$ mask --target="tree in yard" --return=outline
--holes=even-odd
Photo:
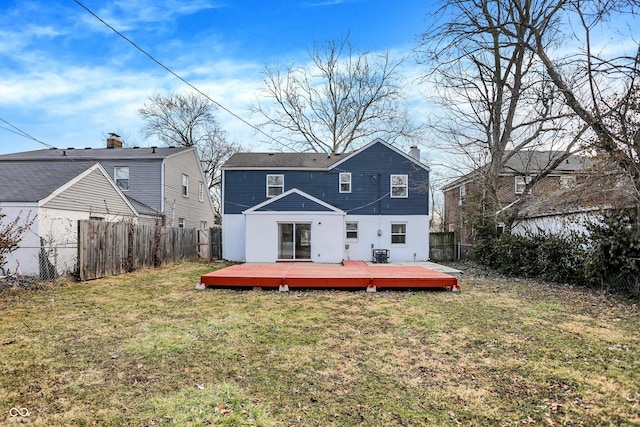
[[[26,231],[28,231],[35,220],[35,217],[30,218],[30,214],[23,220],[19,214],[13,221],[3,222],[3,221],[7,216],[0,211],[0,268],[6,264],[8,255],[17,249]]]
[[[449,141],[453,140],[455,148],[469,157],[486,161],[483,191],[481,203],[482,222],[493,228],[496,213],[503,207],[498,205],[496,194],[496,178],[510,157],[523,150],[541,149],[561,152],[527,184],[528,188],[519,202],[509,207],[506,220],[514,218],[529,189],[550,172],[571,153],[593,140],[600,146],[619,153],[621,144],[628,149],[630,145],[617,142],[613,129],[628,127],[629,121],[615,126],[607,125],[625,103],[637,82],[637,57],[599,58],[593,52],[589,32],[606,25],[606,16],[632,6],[636,1],[592,1],[543,0],[536,2],[517,0],[445,0],[437,15],[436,26],[424,35],[419,49],[424,63],[431,66],[426,80],[433,84],[446,114],[434,127]],[[637,163],[637,150],[631,157],[624,155],[617,163],[628,169]],[[558,47],[578,44],[575,51]],[[565,28],[573,29],[574,33],[563,33]],[[576,35],[581,28],[584,35]]]
[[[139,113],[145,122],[143,129],[146,137],[155,136],[165,144],[174,146],[195,147],[201,162],[209,190],[212,195],[218,217],[220,213],[220,194],[221,174],[220,167],[230,156],[241,148],[239,144],[228,141],[226,132],[222,128],[216,119],[215,112],[216,107],[212,101],[202,95],[192,93],[187,95],[173,94],[166,97],[158,94],[151,96],[148,102],[139,109]]]
[[[399,68],[401,63],[392,61],[387,53],[376,55],[366,52],[355,52],[346,38],[330,41],[322,45],[315,45],[309,53],[311,61],[307,67],[291,66],[285,69],[265,67],[264,96],[275,104],[258,104],[255,110],[265,121],[261,124],[270,130],[272,136],[290,149],[314,152],[340,153],[357,148],[375,137],[381,137],[391,143],[399,139],[413,140],[419,136],[418,128],[411,123],[406,108]]]

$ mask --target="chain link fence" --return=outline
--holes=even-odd
[[[55,281],[63,277],[76,277],[78,265],[77,260],[77,243],[68,243],[68,244],[32,246],[21,246],[19,250],[8,255],[7,262],[0,269],[0,288],[8,288],[16,286],[30,288],[42,283]]]

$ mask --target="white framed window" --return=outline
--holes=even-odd
[[[351,193],[351,173],[345,172],[339,174],[339,192],[342,193]]]
[[[462,184],[459,188],[459,204],[460,206],[463,205],[466,199],[466,184]]]
[[[189,176],[185,174],[183,174],[182,177],[182,196],[185,197],[189,198]]]
[[[406,244],[406,223],[391,223],[391,244]]]
[[[198,185],[198,198],[199,202],[204,202],[204,183],[200,181]]]
[[[390,198],[404,198],[408,197],[408,175],[390,175]]]
[[[127,191],[130,189],[129,184],[129,167],[114,167],[114,179],[118,187],[123,191]]]
[[[515,194],[523,194],[526,186],[531,180],[531,176],[526,176],[518,175],[520,176],[515,176],[514,187]]]
[[[352,241],[357,240],[358,238],[358,222],[346,222],[345,226],[346,232],[346,239]]]
[[[284,175],[280,174],[276,175],[267,174],[267,197],[274,197],[283,193],[284,191]]]
[[[178,227],[181,228],[186,228],[186,219],[184,218],[178,218]]]
[[[206,221],[200,221],[200,228],[203,229],[207,229],[208,227],[208,222]]]

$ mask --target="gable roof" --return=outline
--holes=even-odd
[[[266,152],[258,153],[235,153],[223,164],[222,169],[278,170],[298,170],[302,169],[319,170],[327,170],[336,167],[340,164],[357,155],[375,144],[381,144],[423,168],[429,170],[427,166],[393,146],[379,138],[356,150],[349,153],[338,154],[314,153],[270,153]]]
[[[345,212],[331,205],[296,188],[293,188],[275,197],[271,198],[252,207],[242,213],[266,212],[299,211],[312,212],[330,212],[340,214],[344,214]],[[309,205],[302,207],[305,202]],[[292,206],[298,207],[292,210]]]
[[[69,160],[93,160],[97,161],[104,160],[137,159],[135,160],[150,159],[161,160],[172,155],[189,150],[194,150],[194,147],[148,147],[144,148],[116,148],[112,149],[102,148],[88,148],[82,149],[68,148],[64,149],[58,148],[27,151],[0,155],[0,162],[7,161],[49,161],[58,160],[62,161]]]

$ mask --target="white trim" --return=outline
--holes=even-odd
[[[120,189],[112,178],[111,178],[99,162],[95,164],[61,186],[53,191],[46,197],[38,201],[38,206],[42,207],[55,198],[87,176],[95,171],[99,172],[104,176],[111,187],[116,191],[118,195],[135,216],[139,216],[139,213]]]
[[[284,174],[267,174],[265,180],[266,188],[265,190],[267,199],[268,198],[273,198],[279,196],[279,195],[284,193],[285,182],[285,178]],[[269,178],[271,177],[281,177],[282,179],[282,184],[280,185],[270,185],[269,182]],[[269,194],[269,189],[272,188],[278,188],[276,187],[281,187],[282,192],[278,195],[273,196]]]
[[[376,139],[346,156],[339,161],[331,165],[328,169],[332,169],[337,167],[344,162],[353,157],[364,151],[377,143],[381,143],[381,144],[395,152],[411,162],[425,170],[430,171],[430,169],[428,166],[417,160],[408,154],[391,145],[385,141],[380,138],[376,138]]]
[[[257,210],[292,194],[297,194],[314,202],[324,207],[328,208],[331,212],[344,215],[345,213],[344,211],[337,208],[296,188],[293,188],[277,196],[268,199],[242,212],[244,214],[255,213],[266,214],[270,212],[256,212]],[[308,214],[313,213],[313,211],[305,211],[300,213]],[[283,212],[273,212],[277,214],[281,214]],[[329,212],[321,212],[324,213],[331,213]]]
[[[347,193],[351,193],[352,191],[352,176],[351,172],[340,172],[339,175],[339,193],[345,194]],[[348,183],[349,187],[348,191],[343,191],[342,186],[343,183],[342,178],[343,175],[348,176]]]
[[[389,194],[390,198],[400,198],[400,199],[409,197],[409,178],[408,174],[390,174],[389,179],[389,183],[390,185],[389,190]],[[397,185],[393,186],[393,178],[395,177],[404,177],[404,182],[405,180],[404,186]],[[404,187],[405,191],[405,195],[398,195],[394,196],[393,193],[393,189],[394,187],[399,188]]]

